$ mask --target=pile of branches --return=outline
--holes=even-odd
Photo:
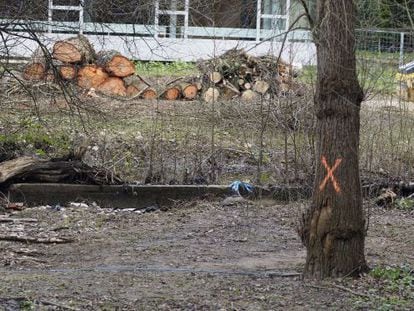
[[[218,57],[199,62],[198,67],[203,74],[202,83],[206,90],[203,96],[206,101],[212,101],[220,99],[231,99],[240,96],[242,100],[249,101],[253,100],[261,95],[266,95],[274,97],[290,95],[302,95],[300,84],[295,79],[295,74],[292,66],[288,64],[279,58],[271,55],[257,57],[247,54],[243,49],[232,49]]]

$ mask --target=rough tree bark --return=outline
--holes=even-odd
[[[317,142],[316,174],[311,205],[303,215],[300,233],[303,242],[307,249],[307,255],[304,276],[311,278],[321,278],[357,275],[367,269],[364,253],[365,227],[359,172],[359,148],[360,106],[363,99],[363,93],[357,78],[356,68],[354,31],[356,12],[354,1],[346,0],[317,0],[317,16],[314,24],[314,32],[317,49],[317,91],[315,97],[315,109],[317,120],[316,130]]]

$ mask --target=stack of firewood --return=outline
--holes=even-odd
[[[205,101],[209,102],[221,99],[240,98],[245,101],[252,101],[260,97],[260,95],[269,96],[284,96],[288,94],[301,95],[300,86],[294,79],[294,74],[292,66],[284,62],[279,58],[269,55],[257,57],[247,54],[244,50],[232,49],[218,57],[199,62],[198,67],[203,74],[203,86],[205,90],[203,97]]]
[[[200,90],[198,84],[184,82],[162,86],[153,86],[148,83],[135,74],[135,66],[133,62],[116,51],[101,51],[96,53],[92,45],[85,36],[80,35],[61,41],[56,41],[51,52],[44,48],[40,47],[34,52],[29,62],[25,67],[23,71],[23,77],[27,80],[36,81],[43,80],[56,82],[58,80],[76,83],[81,89],[92,90],[107,95],[135,97],[140,97],[146,99],[153,99],[160,98],[170,100],[176,100],[181,98],[189,100],[195,99]]]
[[[242,50],[232,49],[219,57],[199,62],[198,66],[202,76],[179,78],[166,85],[151,85],[135,73],[135,67],[133,62],[116,51],[101,51],[96,53],[92,45],[85,36],[79,35],[62,41],[55,42],[51,51],[40,46],[33,54],[30,61],[24,68],[23,77],[28,80],[35,81],[41,80],[52,81],[63,81],[75,83],[79,87],[86,90],[93,90],[87,94],[96,94],[96,92],[111,96],[124,96],[132,98],[179,100],[177,99],[192,100],[201,95],[206,102],[239,98],[244,101],[253,101],[262,96],[272,97],[283,96],[289,94],[300,95],[301,86],[295,81],[292,66],[273,56],[256,57],[248,54]]]

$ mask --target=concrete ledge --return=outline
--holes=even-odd
[[[11,202],[25,202],[26,206],[66,204],[70,202],[96,202],[99,206],[107,208],[145,208],[154,205],[164,206],[173,204],[177,200],[189,200],[211,198],[223,198],[233,194],[229,187],[225,185],[120,185],[116,186],[46,183],[26,183],[24,184],[14,184],[9,187],[8,192],[8,196]],[[308,199],[311,194],[310,189],[305,187],[274,187],[267,189],[256,187],[255,193],[250,196],[252,198],[262,197],[279,201],[296,201],[302,199]]]
[[[27,206],[65,204],[71,202],[78,202],[82,201],[95,202],[101,207],[132,208],[145,208],[152,205],[170,205],[176,200],[186,200],[201,199],[211,197],[223,197],[232,194],[228,186],[208,185],[142,185],[136,186],[132,185],[110,186],[66,184],[35,184],[17,184],[11,185],[8,192],[10,201],[15,202],[25,202]]]

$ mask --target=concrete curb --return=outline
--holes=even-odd
[[[8,193],[10,201],[15,202],[25,202],[27,206],[66,204],[70,202],[96,202],[100,207],[133,208],[145,208],[154,205],[171,205],[174,201],[181,200],[185,200],[202,199],[210,197],[224,197],[231,194],[229,187],[212,185],[207,186],[191,185],[123,185],[117,186],[97,185],[57,184],[15,184],[10,186]]]
[[[25,202],[26,206],[51,205],[62,205],[72,202],[95,202],[100,206],[106,208],[145,208],[156,205],[161,206],[167,206],[172,204],[178,200],[186,200],[222,198],[232,195],[230,188],[224,185],[120,185],[116,186],[98,185],[60,184],[35,183],[31,184],[14,184],[9,187],[8,192],[8,197],[11,202]],[[262,196],[264,198],[268,198],[283,201],[294,201],[299,199],[308,198],[309,194],[303,189],[295,188],[278,187],[270,189],[263,189],[257,188],[254,197]]]

